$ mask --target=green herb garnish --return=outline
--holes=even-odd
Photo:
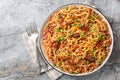
[[[94,62],[95,60],[96,62],[97,58],[95,56],[92,58]]]
[[[59,32],[63,32],[64,31],[60,28],[58,27],[55,29]]]
[[[81,34],[81,36],[85,38],[86,36],[86,35],[84,31],[82,31]]]
[[[102,39],[105,39],[106,38],[106,34],[105,36],[104,34],[100,32],[99,35],[98,41]]]
[[[53,66],[55,66],[57,65],[53,63]]]
[[[102,56],[101,59],[104,60],[105,58],[105,56]]]
[[[97,41],[96,38],[93,38],[93,42]]]
[[[98,15],[96,14],[92,15],[95,17],[93,18],[98,18]]]
[[[70,27],[72,27],[76,26],[76,24],[70,24]]]
[[[80,22],[80,20],[78,19],[74,19],[75,22]]]
[[[97,32],[96,27],[95,29],[94,27],[93,32]]]
[[[94,54],[96,50],[94,49],[90,52],[93,54]]]
[[[59,65],[62,65],[62,62],[59,62]]]
[[[97,17],[98,19],[98,15],[94,13],[92,16],[92,20],[96,19]]]
[[[78,72],[77,71],[73,71],[72,74],[78,74]]]
[[[105,39],[106,37],[106,35],[104,35],[103,34],[102,39]]]
[[[90,22],[93,23],[95,21],[92,19],[90,19]]]
[[[70,17],[72,17],[72,14],[69,14]]]
[[[89,63],[89,61],[86,61],[87,66]]]
[[[73,33],[71,30],[67,32],[70,34],[71,36]]]
[[[101,65],[101,62],[99,61],[96,62],[98,63],[96,64]]]
[[[90,22],[89,25],[91,28],[93,24]]]
[[[65,14],[59,13],[58,16],[60,18],[62,18],[64,15]]]
[[[66,10],[68,10],[68,7],[66,7]]]
[[[77,25],[80,27],[81,28],[85,25],[81,23]]]
[[[46,23],[45,26],[46,27],[48,28],[48,26],[49,28],[48,23]]]
[[[57,50],[57,53],[60,53],[60,50]]]
[[[58,42],[64,40],[64,37],[62,36],[58,38]]]

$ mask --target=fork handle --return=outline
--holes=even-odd
[[[40,60],[41,58],[40,63],[42,63],[42,68],[46,70],[44,71],[48,70],[48,65],[46,61],[44,59],[42,55],[41,51],[39,47],[39,38],[38,37],[36,43],[37,41],[37,46],[39,54],[40,59],[39,57]]]
[[[35,50],[36,60],[36,64],[38,72],[38,74],[40,74],[42,69],[42,64],[41,66],[39,58],[38,55],[39,57],[37,47],[37,41],[36,43],[37,37],[34,43]]]

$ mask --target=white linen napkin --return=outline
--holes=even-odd
[[[29,40],[27,33],[28,32],[24,32],[22,35],[22,37],[29,52],[29,54],[31,57],[34,63],[36,64],[36,58],[34,53],[35,53],[34,47],[31,41],[32,40]],[[49,66],[48,69],[50,70],[46,71],[43,69],[42,68],[41,72],[45,72],[49,77],[51,80],[55,80],[61,76],[62,76],[62,73],[59,72],[53,69]]]

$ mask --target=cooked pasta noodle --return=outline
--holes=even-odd
[[[86,7],[81,5],[70,5],[62,8],[52,14],[45,24],[43,28],[42,37],[42,44],[43,50],[45,53],[45,54],[50,61],[52,63],[61,70],[67,72],[67,73],[76,74],[84,73],[93,71],[95,69],[101,65],[106,58],[110,50],[111,40],[110,34],[107,23],[106,23],[100,15],[91,8]]]

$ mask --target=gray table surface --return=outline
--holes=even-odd
[[[50,13],[59,7],[66,4],[73,3],[84,2],[84,0],[0,0],[0,80],[50,80],[48,76],[44,73],[39,75],[36,74],[36,68],[35,68],[29,55],[21,35],[25,31],[25,27],[31,22],[35,21],[38,27],[42,26],[43,23]],[[95,5],[110,21],[114,32],[114,36],[115,42],[113,51],[111,56],[107,63],[99,70],[96,72],[92,74],[86,76],[78,77],[72,77],[65,75],[64,75],[57,80],[120,80],[120,35],[120,0],[95,0],[93,1]]]

